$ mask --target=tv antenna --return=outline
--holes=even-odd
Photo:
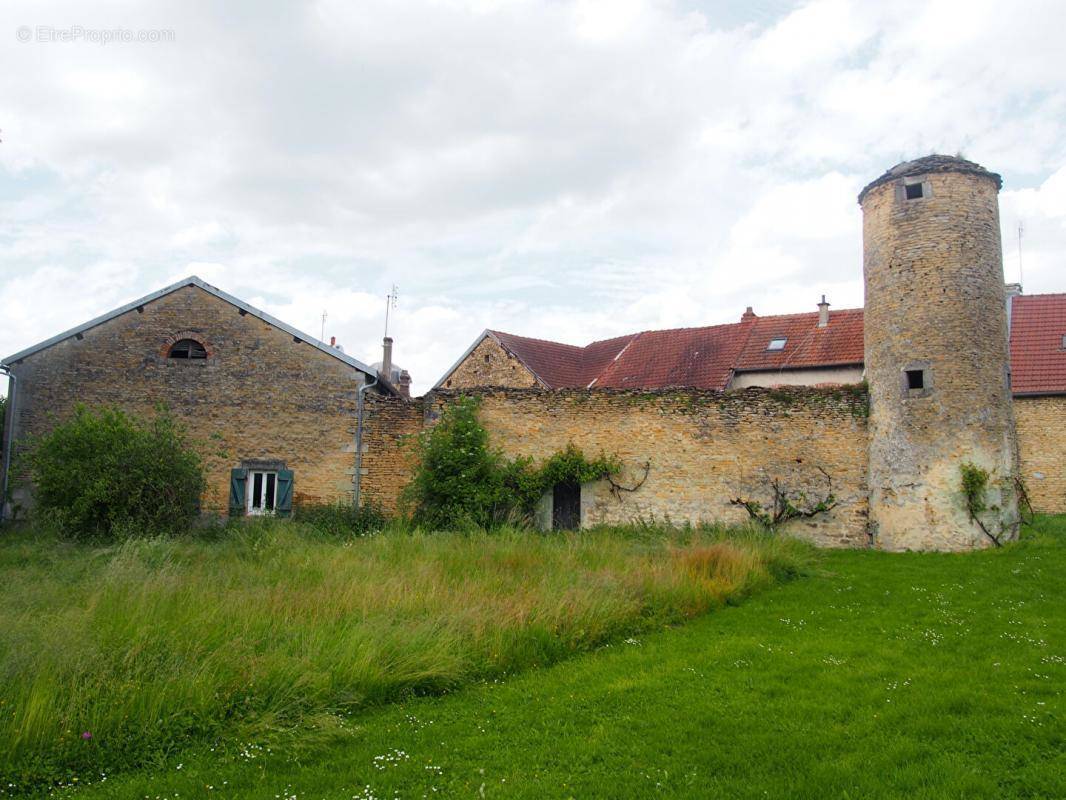
[[[325,341],[324,337],[324,333],[327,317],[328,315],[326,310],[324,309],[321,316],[321,328],[320,341]]]
[[[1017,234],[1018,255],[1019,261],[1019,283],[1021,283],[1024,289],[1024,283],[1022,259],[1022,243],[1024,231],[1024,227],[1023,222],[1019,221],[1018,225]]]
[[[390,310],[395,310],[397,306],[398,296],[398,287],[394,283],[387,298],[385,328],[385,336],[388,337],[388,330],[390,315]]]

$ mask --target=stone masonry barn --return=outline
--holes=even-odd
[[[337,349],[304,334],[193,276],[5,359],[11,378],[5,430],[16,453],[11,478],[13,504],[29,507],[33,496],[26,473],[17,468],[19,450],[81,404],[91,407],[112,404],[139,415],[150,415],[158,404],[163,403],[185,425],[206,461],[208,488],[201,505],[205,511],[223,513],[286,512],[294,502],[352,502],[356,487],[358,426],[364,393],[395,396],[398,392],[371,369]]]

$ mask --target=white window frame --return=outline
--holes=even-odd
[[[273,515],[276,510],[278,498],[278,472],[274,470],[248,470],[247,481],[245,490],[246,498],[246,514],[251,515]],[[261,503],[259,507],[254,506],[254,479],[257,475],[262,477],[262,484]],[[268,480],[272,479],[274,487],[271,507],[266,506]]]
[[[772,337],[769,342],[766,349],[769,352],[778,352],[783,350],[787,344],[787,337]],[[776,347],[774,343],[780,343]]]

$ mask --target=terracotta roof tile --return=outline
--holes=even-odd
[[[607,388],[661,388],[687,386],[710,389],[726,389],[734,372],[812,368],[863,364],[863,309],[831,310],[828,326],[819,329],[817,312],[761,317],[745,315],[740,323],[704,327],[642,332],[594,343],[581,347],[491,331],[506,348],[521,360],[550,388],[584,388],[590,385]],[[1066,393],[1066,352],[1063,348],[1063,337],[1066,333],[1066,294],[1020,295],[1013,300],[1011,345],[1012,387],[1015,394]],[[786,338],[783,349],[771,351],[766,348],[773,338]]]
[[[587,387],[609,368],[621,356],[626,352],[628,347],[640,334],[629,334],[620,337],[594,342],[583,349],[583,359],[584,367],[581,377],[581,388]]]
[[[514,335],[499,331],[489,331],[504,347],[521,361],[544,383],[550,388],[585,388],[595,376],[594,367],[615,356],[631,336],[595,343],[585,348],[544,340]],[[612,352],[611,346],[618,348]]]
[[[707,327],[643,332],[634,337],[627,348],[597,378],[595,386],[611,388],[660,388],[684,386],[722,390],[728,384],[733,365],[746,337],[749,324],[741,323]]]
[[[1012,300],[1011,344],[1012,390],[1015,394],[1053,394],[1066,393],[1066,351],[1063,347],[1066,330],[1066,294],[1045,294],[1041,295],[1019,295]]]
[[[819,329],[817,312],[755,318],[751,333],[736,363],[737,371],[788,369],[862,364],[864,356],[863,309],[830,310],[829,325]],[[786,338],[783,349],[771,351],[767,349],[771,339]]]

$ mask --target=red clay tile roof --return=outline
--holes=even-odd
[[[515,356],[545,384],[550,388],[585,388],[596,375],[595,369],[614,356],[632,336],[595,343],[585,348],[538,339],[513,335],[499,331],[489,331],[507,350]]]
[[[819,329],[817,312],[755,318],[750,335],[734,366],[737,371],[771,370],[850,365],[863,364],[864,354],[863,309],[845,309],[830,312],[829,325]],[[787,340],[783,350],[767,351],[770,340],[781,337]]]
[[[685,386],[714,389],[722,389],[728,384],[733,365],[744,342],[749,323],[741,323],[707,327],[644,332],[634,336],[628,347],[599,374],[594,385],[607,388],[659,388]]]
[[[1012,303],[1011,336],[1012,391],[1016,394],[1066,394],[1066,351],[1063,347],[1066,330],[1066,294],[1044,294],[1040,295],[1021,295],[1014,298]]]
[[[582,388],[592,385],[603,388],[660,388],[686,386],[711,389],[726,389],[734,370],[768,370],[854,364],[863,362],[862,310],[832,311],[829,327],[817,329],[817,313],[762,317],[746,315],[740,323],[704,327],[644,332],[593,343],[583,348],[492,331],[503,346],[527,365],[548,388]],[[783,335],[789,338],[783,351],[766,352],[770,338]]]
[[[685,386],[712,389],[726,389],[734,372],[799,369],[863,364],[863,309],[831,310],[829,324],[824,329],[817,326],[818,312],[762,317],[745,315],[740,323],[637,333],[580,347],[492,331],[493,335],[549,388],[661,388]],[[1066,394],[1066,351],[1062,347],[1066,328],[1066,294],[1020,295],[1013,300],[1011,345],[1012,387],[1014,394]],[[771,338],[787,338],[783,350],[767,351]]]
[[[594,342],[583,348],[583,358],[584,368],[581,378],[581,386],[585,388],[595,381],[616,362],[623,354],[628,352],[628,346],[642,334],[629,334],[624,336],[611,339]]]

